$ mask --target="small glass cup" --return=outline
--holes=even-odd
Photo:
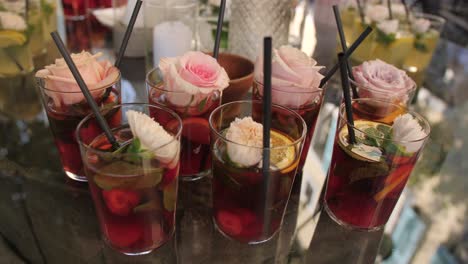
[[[430,127],[427,121],[417,113],[408,110],[403,106],[380,100],[368,99],[356,99],[352,101],[352,106],[354,121],[354,126],[347,122],[344,103],[340,106],[338,126],[327,183],[325,198],[325,208],[327,212],[338,224],[352,228],[367,231],[377,230],[386,224],[389,218],[429,136],[430,132]],[[407,114],[415,119],[424,133],[420,137],[410,141],[401,141],[393,140],[392,131],[392,126],[397,117]],[[349,144],[348,127],[353,130],[357,138],[366,138],[357,144]],[[371,106],[379,105],[380,109],[377,113]]]
[[[247,167],[241,167],[231,160],[228,153],[228,148],[233,146],[243,148],[249,152],[263,152],[263,148],[238,144],[227,139],[225,134],[230,125],[236,118],[251,117],[255,121],[261,123],[263,116],[262,101],[237,101],[222,105],[213,111],[210,117],[211,141],[211,147],[213,159],[212,171],[213,177],[212,189],[213,193],[213,217],[218,230],[227,237],[243,243],[254,244],[265,242],[272,238],[280,228],[286,207],[289,199],[307,132],[307,128],[303,119],[295,112],[282,106],[272,105],[272,114],[271,139],[273,145],[270,149],[270,167],[268,180],[263,177],[260,163]],[[275,142],[280,142],[275,146]]]
[[[298,173],[301,173],[304,165],[315,129],[318,116],[321,108],[324,90],[320,89],[312,91],[298,91],[300,90],[290,91],[283,90],[279,87],[272,87],[272,103],[286,107],[294,111],[302,117],[306,123],[307,127],[307,134],[304,145],[304,150],[302,153],[298,169]],[[263,96],[263,83],[256,80],[253,87],[253,95],[255,99],[262,100]]]
[[[421,86],[424,80],[424,75],[439,42],[440,36],[445,24],[445,19],[439,16],[422,13],[414,13],[414,19],[420,19],[420,18],[429,20],[431,24],[428,32],[421,34],[415,34],[415,37],[412,49],[406,57],[403,63],[403,69],[407,71],[410,76],[417,82],[417,88]]]
[[[380,90],[370,87],[366,85],[360,84],[350,79],[349,82],[356,87],[359,98],[370,98],[378,100],[386,101],[404,106],[409,106],[415,95],[417,87],[416,83],[410,87],[406,90],[400,91],[384,90]]]
[[[172,238],[175,231],[175,218],[178,184],[178,176],[179,162],[167,164],[159,161],[151,154],[158,149],[147,150],[137,154],[133,153],[116,153],[109,150],[111,146],[97,122],[94,114],[90,114],[81,121],[76,130],[76,137],[80,146],[81,155],[104,241],[117,251],[127,255],[139,255],[146,254],[163,245]],[[179,143],[182,126],[180,118],[172,111],[166,108],[144,104],[123,104],[101,111],[111,129],[112,133],[121,145],[134,139],[126,118],[126,112],[132,110],[145,113],[158,121],[169,121],[165,123],[160,123],[166,131],[174,136]]]
[[[145,33],[146,61],[146,66],[147,72],[151,70],[159,65],[159,60],[164,57],[173,57],[182,55],[188,51],[197,49],[197,29],[198,7],[198,1],[194,0],[183,0],[168,4],[157,0],[149,0],[144,2],[143,12]]]
[[[209,116],[213,110],[221,104],[221,94],[218,90],[208,94],[201,94],[193,95],[183,92],[175,92],[166,90],[160,70],[157,68],[149,72],[146,79],[146,83],[148,94],[149,104],[162,105],[176,112],[181,118],[183,122],[183,129],[181,143],[181,164],[180,175],[182,180],[196,180],[209,175],[211,167],[210,138],[210,131],[208,121]]]
[[[50,128],[53,134],[55,143],[57,147],[64,170],[67,176],[72,179],[78,181],[86,181],[78,145],[75,136],[75,130],[79,122],[86,116],[92,112],[81,91],[65,92],[54,90],[54,87],[47,87],[46,81],[42,78],[37,78],[37,83],[43,104],[50,124]],[[110,108],[121,103],[121,78],[120,71],[115,80],[108,86],[95,88],[90,91],[99,107],[102,109]]]

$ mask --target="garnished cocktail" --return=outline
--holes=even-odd
[[[270,161],[270,168],[267,179],[262,175],[263,137],[263,126],[259,123],[262,118],[262,103],[258,101],[238,101],[223,105],[215,110],[210,117],[210,123],[212,138],[213,174],[213,216],[217,227],[223,234],[240,242],[254,244],[269,240],[278,230],[281,224],[297,170],[307,129],[302,118],[291,110],[274,105],[272,109],[272,119]],[[270,188],[266,189],[266,181],[269,181]]]
[[[120,148],[113,150],[111,145],[100,129],[93,114],[87,117],[78,125],[76,136],[79,142],[84,163],[86,174],[104,239],[111,247],[127,255],[139,255],[148,253],[162,245],[172,238],[175,230],[175,216],[178,181],[180,137],[182,125],[178,116],[170,110],[145,104],[122,104],[104,112],[106,118],[115,137],[120,144]],[[167,119],[176,122],[175,126],[168,127],[159,124],[152,118],[144,113],[150,113],[149,108],[154,115],[165,115]],[[94,129],[90,134],[89,128]]]
[[[351,143],[343,104],[340,110],[339,126],[337,130],[325,197],[326,210],[338,223],[355,228],[366,230],[380,229],[386,223],[417,161],[430,132],[430,127],[426,120],[416,113],[407,110],[399,105],[371,99],[356,99],[352,103],[354,126],[350,125],[356,136],[356,143]],[[361,110],[367,108],[369,101],[377,103],[389,113],[400,112],[398,116],[390,118],[382,111],[378,113]]]
[[[58,149],[64,170],[68,177],[80,181],[86,181],[84,173],[78,145],[75,138],[75,130],[78,124],[84,117],[92,112],[84,96],[72,76],[63,59],[58,59],[54,65],[46,66],[46,69],[38,71],[36,75],[43,104],[47,114],[56,145]],[[101,109],[110,108],[120,103],[121,98],[120,93],[120,71],[116,68],[108,61],[96,61],[100,54],[92,55],[86,52],[71,55],[85,81],[95,101]]]
[[[272,74],[272,103],[287,107],[300,115],[306,123],[308,132],[305,140],[304,147],[298,169],[298,173],[301,173],[303,168],[315,129],[316,122],[320,111],[323,94],[323,89],[319,87],[321,81],[324,76],[318,72],[325,67],[318,66],[316,61],[308,56],[303,52],[295,48],[288,46],[283,46],[278,49],[275,49],[273,53]],[[255,80],[253,88],[253,94],[255,99],[262,100],[263,96],[263,60],[260,56],[256,63],[255,70]]]
[[[190,52],[181,57],[175,58],[163,58],[160,63],[160,68],[153,69],[147,76],[147,86],[150,104],[163,105],[178,113],[183,122],[183,127],[181,143],[181,168],[180,172],[182,179],[197,179],[208,175],[211,168],[210,143],[210,133],[208,121],[208,117],[214,109],[220,105],[222,90],[229,86],[229,78],[223,68],[211,56],[198,52]]]

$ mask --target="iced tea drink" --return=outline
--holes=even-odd
[[[172,238],[175,230],[175,214],[178,182],[179,158],[179,141],[182,125],[177,115],[170,110],[144,104],[124,104],[116,106],[104,114],[121,148],[114,150],[98,125],[93,115],[86,117],[79,125],[77,129],[77,137],[80,143],[81,153],[88,181],[104,240],[115,250],[128,255],[139,255],[148,253],[162,245]],[[176,121],[176,126],[168,127],[160,124],[155,131],[146,124],[136,123],[134,115],[145,115],[152,109],[151,113]],[[162,138],[169,138],[168,142],[157,142],[158,147],[154,148],[144,145],[150,142],[156,142]],[[141,128],[146,138],[142,138],[138,131]],[[137,114],[129,115],[129,111],[137,111]],[[163,136],[158,135],[164,128]],[[155,122],[148,117],[151,122]]]
[[[354,126],[350,125],[356,136],[356,143],[350,142],[344,106],[340,108],[339,124],[336,135],[331,164],[329,171],[325,200],[325,207],[330,216],[341,225],[364,230],[373,230],[378,229],[385,225],[393,210],[419,157],[430,132],[430,127],[426,120],[416,113],[407,110],[399,105],[383,101],[376,101],[382,110],[384,106],[387,111],[374,112],[368,111],[369,99],[358,99],[353,101],[352,110],[353,108]],[[391,114],[396,112],[400,112],[397,116]]]
[[[278,106],[273,106],[270,157],[270,168],[267,180],[262,173],[262,144],[261,140],[262,128],[262,105],[261,101],[236,101],[217,108],[210,117],[210,124],[212,136],[213,176],[213,217],[217,227],[222,234],[239,242],[253,244],[260,243],[268,240],[276,234],[280,227],[290,194],[298,166],[307,129],[303,120],[299,115],[288,109]],[[268,180],[270,187],[265,187]]]

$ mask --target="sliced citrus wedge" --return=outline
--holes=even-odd
[[[5,31],[0,31],[0,48],[4,48],[12,46],[19,46],[24,44],[25,43],[27,39],[25,35],[16,31],[4,30]]]
[[[279,132],[272,130],[270,135],[271,141],[271,145],[272,149],[270,155],[270,161],[272,165],[279,169],[282,173],[286,173],[291,171],[296,168],[299,160],[296,156],[296,152],[295,147],[293,144],[293,140],[287,136]],[[285,147],[279,148],[281,146]]]

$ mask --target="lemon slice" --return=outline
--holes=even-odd
[[[23,45],[26,41],[27,39],[25,35],[21,33],[15,31],[3,30],[5,31],[0,31],[0,48],[4,48],[12,46],[18,46]]]
[[[296,168],[299,160],[296,156],[296,150],[293,144],[293,140],[287,136],[281,133],[272,130],[270,135],[271,141],[271,145],[272,149],[270,155],[270,159],[271,165],[279,169],[282,173],[286,173]],[[283,148],[276,148],[281,146],[286,146]]]
[[[382,155],[382,151],[378,147],[365,145],[366,144],[359,143],[352,145],[349,144],[348,139],[348,131],[347,126],[343,126],[340,131],[339,136],[339,143],[341,148],[348,154],[353,158],[361,161],[374,162],[379,162]],[[385,126],[391,129],[391,127],[382,123],[362,120],[354,120],[354,126],[362,132],[368,128],[376,128],[379,126]],[[356,131],[356,137],[364,137],[363,133]]]

